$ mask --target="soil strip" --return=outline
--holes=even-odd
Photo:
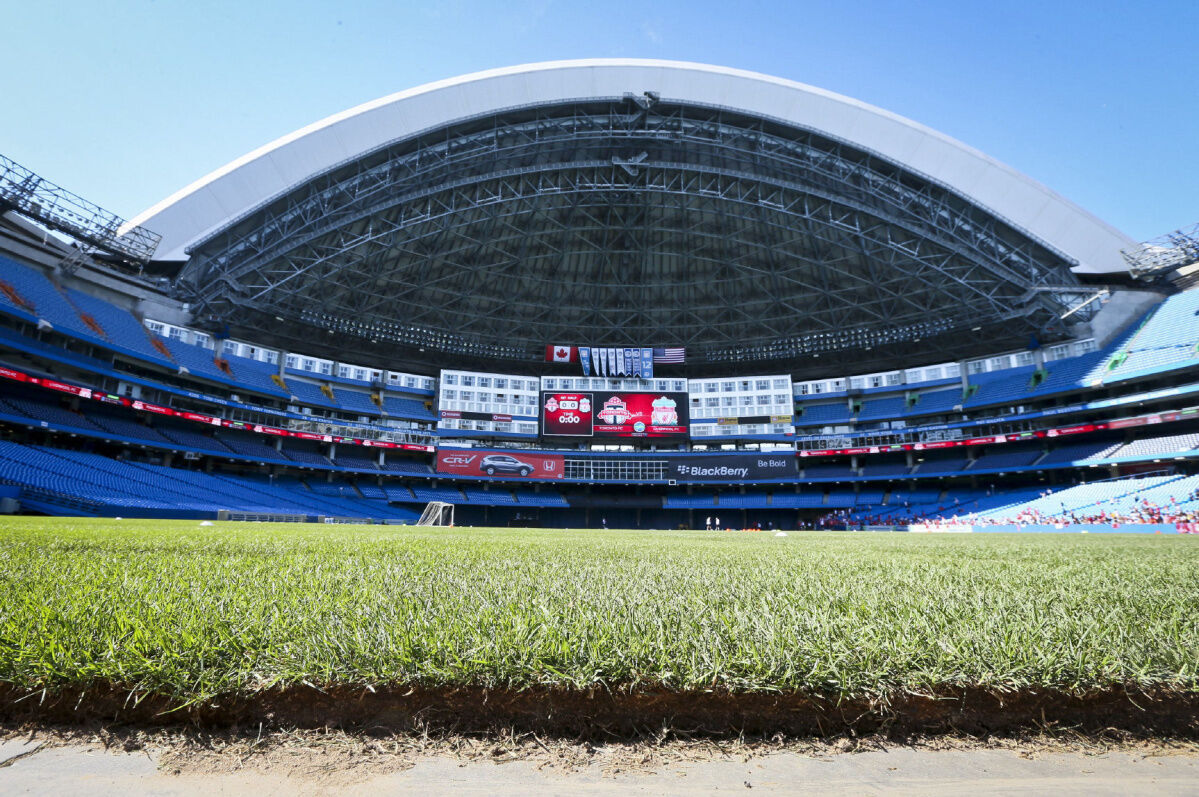
[[[772,736],[815,737],[880,735],[898,737],[926,734],[1002,735],[1059,728],[1081,733],[1125,732],[1137,735],[1199,738],[1199,692],[1167,689],[1113,688],[1077,693],[1048,690],[999,691],[981,688],[944,688],[924,694],[907,693],[880,698],[834,698],[806,693],[737,693],[725,691],[512,689],[400,687],[285,687],[221,696],[188,704],[162,694],[139,692],[113,685],[39,692],[0,685],[0,723],[135,725],[145,727],[187,726],[210,729],[259,727],[429,733],[486,734],[515,731],[568,739],[608,741],[660,738],[665,734],[692,737]]]

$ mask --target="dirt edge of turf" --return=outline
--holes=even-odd
[[[0,721],[73,725],[91,723],[159,727],[184,725],[208,729],[257,727],[327,729],[361,732],[446,732],[476,734],[518,731],[565,738],[603,740],[648,738],[674,734],[720,737],[785,735],[795,737],[848,735],[1010,734],[1063,727],[1082,733],[1126,732],[1136,735],[1199,739],[1199,692],[1162,688],[1109,688],[1078,693],[1049,690],[1000,691],[983,688],[944,688],[924,694],[905,693],[884,698],[834,698],[799,692],[769,693],[651,689],[617,691],[546,688],[488,689],[477,687],[278,687],[251,693],[222,696],[186,705],[166,695],[134,692],[114,686],[36,691],[0,684]]]

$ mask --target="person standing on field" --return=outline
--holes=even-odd
[[[707,516],[706,521],[706,530],[710,532],[713,528],[712,516]]]
[[[719,516],[715,517],[715,530],[721,530],[721,524]]]

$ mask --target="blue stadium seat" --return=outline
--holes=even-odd
[[[396,473],[430,474],[432,470],[430,466],[424,463],[416,461],[396,455],[387,454],[384,461],[383,470]]]
[[[855,501],[855,505],[859,507],[868,506],[879,506],[883,504],[883,500],[885,495],[884,491],[863,491],[858,494]]]
[[[918,461],[913,473],[917,475],[942,474],[958,473],[964,469],[968,463],[968,453],[960,448],[945,452],[932,451],[928,452],[917,452]]]
[[[568,507],[569,503],[561,494],[547,490],[537,492],[530,490],[515,490],[514,495],[519,505],[547,507]]]
[[[864,458],[864,463],[861,468],[862,475],[866,477],[879,478],[907,475],[911,469],[904,461],[877,461],[875,454]]]
[[[378,469],[376,457],[371,455],[370,450],[347,444],[342,444],[338,447],[334,460],[335,464],[346,469],[373,471]]]
[[[28,418],[34,422],[42,421],[62,427],[78,429],[95,432],[105,431],[82,414],[65,408],[56,401],[28,398],[21,395],[5,395],[0,402],[0,411],[7,411],[12,414]]]
[[[847,424],[851,419],[849,408],[843,400],[837,403],[815,404],[804,403],[798,406],[803,412],[797,415],[795,426]]]
[[[131,516],[213,516],[220,509],[245,512],[316,515],[412,520],[417,516],[410,510],[389,506],[383,501],[356,497],[338,498],[317,495],[298,483],[282,479],[271,481],[122,461],[91,453],[0,441],[0,481],[21,486],[41,498],[67,498],[90,505],[99,514],[121,514]]]
[[[328,397],[317,384],[296,378],[287,378],[285,383],[291,396],[298,402],[306,405],[336,409],[340,408],[338,403]]]
[[[1105,382],[1114,382],[1135,376],[1199,363],[1199,290],[1193,289],[1170,297],[1159,305],[1147,320],[1118,349],[1127,355],[1114,368],[1104,369],[1095,375]]]
[[[961,387],[955,387],[948,389],[932,391],[918,394],[916,402],[913,406],[905,410],[904,415],[945,414],[953,412],[956,406],[961,405],[962,401],[962,392]]]
[[[162,435],[159,431],[140,422],[138,418],[124,411],[105,411],[104,407],[100,406],[87,409],[84,414],[91,423],[115,435],[128,438],[144,440],[162,445],[171,445],[175,442]]]
[[[388,395],[384,394],[383,399],[383,411],[390,415],[421,420],[436,420],[437,416],[425,407],[424,402],[414,399]]]
[[[1126,444],[1106,454],[1107,458],[1115,459],[1124,458],[1149,458],[1190,452],[1199,447],[1199,433],[1186,433],[1140,439]]]
[[[108,341],[115,345],[138,353],[146,359],[170,368],[176,367],[174,361],[152,344],[152,333],[128,311],[75,289],[69,289],[66,294],[72,304],[82,313],[88,314],[102,329]]]
[[[970,471],[978,471],[1007,468],[1027,467],[1033,465],[1043,455],[1043,450],[1040,445],[1031,446],[1021,445],[1013,446],[1009,444],[989,450],[977,458],[975,462],[970,466]]]
[[[1089,459],[1102,459],[1110,452],[1119,448],[1121,444],[1108,441],[1097,441],[1095,442],[1084,442],[1060,445],[1051,450],[1039,464],[1045,466],[1083,461]]]
[[[718,506],[724,508],[764,508],[770,505],[768,493],[763,492],[753,492],[744,494],[734,493],[726,493],[718,495]]]
[[[322,446],[313,442],[285,440],[282,447],[282,454],[288,459],[302,464],[327,467],[333,463],[321,452]]]
[[[809,462],[805,463],[801,461],[801,465],[803,469],[803,478],[807,480],[824,479],[847,479],[858,476],[848,463],[842,464],[818,464]]]
[[[465,503],[465,498],[462,492],[456,488],[444,487],[434,487],[422,485],[412,485],[411,489],[416,500],[421,502],[438,501],[453,503]]]
[[[1030,395],[1036,396],[1080,389],[1090,386],[1083,382],[1092,371],[1108,359],[1107,352],[1093,352],[1083,355],[1052,361],[1045,365],[1047,376],[1044,381],[1031,391]]]
[[[1036,367],[1027,366],[986,373],[980,373],[969,377],[970,384],[979,388],[970,398],[963,402],[963,407],[967,408],[1018,401],[1026,397],[1031,389],[1030,384]]]
[[[711,509],[716,507],[716,497],[714,493],[706,493],[704,494],[691,494],[693,495],[681,494],[676,495],[670,494],[667,495],[664,502],[664,508],[696,509]]]
[[[894,419],[903,414],[907,405],[905,397],[901,395],[867,400],[863,402],[861,410],[857,416],[858,422]]]
[[[232,452],[265,461],[278,461],[286,459],[284,455],[275,449],[273,445],[268,444],[258,435],[226,429],[214,434],[217,439]]]
[[[831,508],[846,508],[853,507],[856,502],[856,494],[850,491],[829,491],[825,505]]]
[[[794,493],[788,492],[775,492],[772,496],[771,505],[776,508],[816,508],[825,506],[825,495],[821,492]]]
[[[85,324],[64,294],[40,271],[20,264],[0,254],[0,278],[11,287],[22,300],[34,307],[30,310],[13,301],[6,291],[0,289],[0,307],[28,318],[45,320],[58,331],[102,343],[104,338]]]
[[[333,391],[337,404],[346,410],[372,415],[381,415],[381,410],[371,399],[369,394],[364,392],[333,387]]]
[[[500,489],[485,490],[480,488],[470,487],[465,487],[462,491],[468,504],[487,505],[515,505],[517,502],[510,492]]]
[[[386,491],[379,485],[359,480],[356,485],[359,492],[366,498],[384,500],[388,499]]]
[[[387,500],[391,501],[406,502],[413,502],[417,500],[409,487],[405,485],[393,484],[388,484],[383,487]]]

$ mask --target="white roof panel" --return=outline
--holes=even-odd
[[[1079,273],[1108,273],[1126,270],[1119,250],[1135,243],[1125,235],[1034,180],[953,139],[895,114],[807,85],[750,72],[700,64],[634,59],[600,59],[543,63],[492,70],[428,84],[379,99],[326,118],[253,151],[193,183],[130,220],[129,225],[141,225],[164,236],[157,255],[160,259],[186,259],[185,248],[255,207],[335,165],[397,140],[468,117],[524,105],[656,91],[665,99],[732,108],[807,128],[874,152],[953,189],[1078,262]]]

